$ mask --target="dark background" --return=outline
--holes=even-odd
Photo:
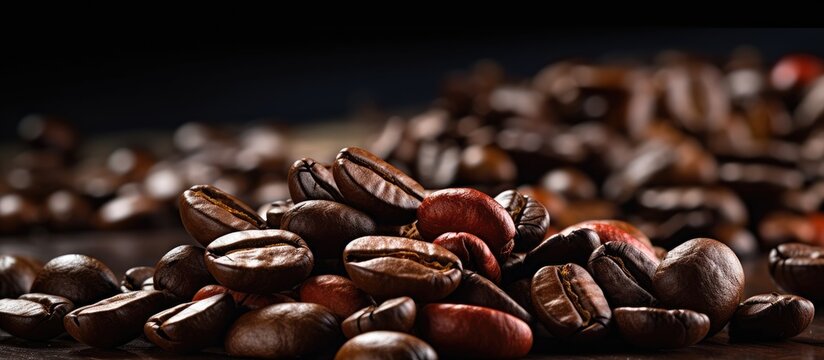
[[[719,59],[741,45],[750,45],[760,50],[768,62],[785,53],[801,51],[824,56],[824,29],[619,29],[559,30],[516,28],[476,30],[461,29],[329,29],[310,34],[287,33],[266,38],[233,37],[188,39],[162,37],[155,34],[149,38],[133,37],[126,39],[67,37],[14,44],[3,59],[0,110],[0,141],[14,138],[17,122],[26,114],[36,112],[62,115],[75,122],[84,134],[118,131],[134,128],[173,128],[186,121],[225,122],[244,122],[263,117],[290,122],[304,122],[345,115],[360,104],[373,103],[385,109],[428,103],[435,96],[439,79],[448,71],[466,69],[479,59],[489,58],[498,61],[513,75],[531,76],[551,61],[572,57],[595,59],[614,56],[651,56],[661,50],[676,48],[694,51]]]

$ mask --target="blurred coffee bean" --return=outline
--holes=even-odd
[[[89,226],[92,213],[92,207],[87,199],[73,192],[66,190],[62,190],[53,193],[47,198],[45,207],[49,225],[51,227],[58,230],[72,230],[84,228]]]
[[[770,272],[774,281],[782,288],[791,293],[803,296],[814,301],[824,300],[824,289],[819,285],[819,280],[824,274],[824,248],[820,247],[797,243],[782,244],[771,250],[769,257]]]
[[[824,62],[818,57],[811,55],[798,53],[786,55],[775,64],[770,73],[770,84],[777,90],[783,92],[800,92],[808,87],[824,73]]]
[[[418,179],[423,186],[427,188],[442,188],[447,187],[453,183],[457,175],[460,162],[461,150],[455,143],[449,142],[438,143],[432,141],[428,141],[420,144],[415,168]]]
[[[78,135],[73,127],[64,119],[48,115],[32,114],[23,118],[19,124],[18,129],[19,136],[25,141],[35,146],[51,148],[64,152],[69,152],[75,150],[78,145],[79,141]]]
[[[10,193],[11,194],[0,195],[0,233],[13,233],[20,232],[39,223],[42,219],[42,215],[41,211],[35,203],[24,197],[18,194]]]
[[[458,175],[459,179],[464,183],[471,184],[506,184],[514,182],[517,176],[517,169],[508,154],[496,147],[488,146],[471,146],[464,149],[461,155],[460,165]]]
[[[560,168],[549,172],[544,175],[540,182],[542,187],[549,191],[562,196],[570,200],[585,200],[593,198],[598,194],[594,183],[586,174],[575,168]]]
[[[148,150],[138,147],[126,147],[114,150],[108,157],[106,163],[109,169],[116,174],[130,180],[142,180],[148,173],[150,169],[156,162],[155,156]]]
[[[119,196],[103,204],[98,211],[95,223],[99,228],[107,230],[135,228],[139,226],[151,223],[159,214],[161,207],[159,203],[144,194],[136,194],[132,195]]]

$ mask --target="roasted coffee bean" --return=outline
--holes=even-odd
[[[70,254],[57,257],[45,264],[35,279],[30,292],[61,296],[68,299],[76,306],[83,306],[111,296],[120,292],[115,275],[106,265],[96,259],[83,255]]]
[[[518,318],[497,310],[471,305],[441,304],[429,304],[424,307],[420,313],[419,326],[420,334],[442,355],[446,357],[464,357],[482,359],[495,359],[516,358],[524,356],[528,353],[532,346],[533,339],[532,332],[527,324]]]
[[[182,222],[187,232],[197,241],[204,246],[208,246],[208,244],[219,237],[232,232],[245,230],[262,229],[266,227],[265,221],[253,210],[239,199],[212,186],[206,185],[197,185],[186,190],[179,198],[179,210]]]
[[[532,273],[529,273],[525,265],[526,253],[518,253],[512,252],[504,264],[501,264],[502,282],[504,284],[513,282],[527,277],[531,277]]]
[[[179,352],[187,352],[194,351],[211,346],[220,346],[226,331],[235,317],[236,309],[231,294],[219,294],[202,300],[185,303],[160,312],[149,318],[143,327],[144,334],[153,343],[166,351]]]
[[[232,296],[235,304],[243,310],[254,310],[271,305],[289,302],[295,302],[295,298],[282,294],[253,294],[235,291],[221,285],[207,285],[199,290],[192,299],[192,301],[197,301],[212,297],[212,296],[226,293]]]
[[[265,217],[267,224],[270,229],[281,229],[281,221],[285,213],[293,207],[294,205],[293,201],[290,199],[288,200],[276,201],[271,203],[265,214],[260,216]]]
[[[267,358],[286,358],[305,357],[324,353],[330,350],[340,342],[340,330],[338,321],[333,313],[321,305],[305,303],[283,303],[269,306],[249,312],[241,316],[230,328],[225,337],[225,349],[230,356],[237,356]]]
[[[24,116],[18,127],[18,133],[22,139],[35,146],[55,149],[59,151],[65,152],[74,151],[79,142],[79,137],[74,127],[68,122],[65,119],[49,115],[35,114]]]
[[[636,247],[624,242],[608,242],[595,250],[590,257],[588,267],[590,273],[602,290],[612,308],[629,306],[636,307],[657,305],[657,301],[652,292],[652,280],[658,264],[652,260]]]
[[[56,337],[64,332],[63,317],[74,309],[74,305],[68,299],[58,296],[33,293],[23,295],[16,299],[0,299],[0,328],[14,336],[29,340],[44,341]]]
[[[732,340],[780,340],[793,337],[803,332],[813,321],[815,310],[813,303],[806,299],[798,296],[772,293],[753,296],[740,304],[730,323],[729,335]]]
[[[148,267],[142,266],[128,269],[125,273],[121,281],[121,291],[125,292],[141,290],[153,290],[154,281],[151,283],[152,287],[151,289],[144,289],[143,286],[147,279],[153,278],[155,270],[153,267]]]
[[[636,346],[644,348],[669,349],[691,346],[702,340],[707,334],[710,327],[710,320],[706,315],[690,310],[671,310],[643,307],[620,307],[613,310],[613,316],[619,332],[625,341]]]
[[[772,250],[769,257],[771,276],[780,287],[789,292],[803,296],[814,301],[824,300],[824,288],[819,283],[824,277],[824,248],[797,243],[781,244]]]
[[[338,202],[343,202],[343,197],[337,187],[332,172],[323,165],[310,158],[304,158],[295,162],[289,170],[287,177],[288,185],[291,198],[296,204],[308,200],[326,200]]]
[[[343,204],[331,201],[321,200],[309,200],[297,204],[284,214],[281,220],[281,229],[293,232],[306,241],[315,256],[319,259],[338,259],[346,244],[359,237],[376,234],[376,224],[370,217],[362,212]]]
[[[608,303],[601,290],[585,269],[575,264],[542,267],[533,277],[531,288],[531,298],[536,315],[541,322],[553,336],[581,343],[592,343],[604,338],[609,332],[611,313]]]
[[[377,236],[366,236],[350,242],[342,253],[346,271],[354,283],[369,294],[379,298],[409,296],[419,301],[430,301],[443,298],[456,289],[460,282],[462,266],[461,262],[454,254],[439,246],[421,241],[397,237]]]
[[[338,155],[332,169],[335,181],[346,202],[356,208],[365,212],[381,223],[400,225],[407,224],[415,219],[415,213],[424,197],[424,188],[410,177],[391,165],[365,150],[354,147],[342,149]]]
[[[550,217],[546,208],[534,199],[519,193],[515,190],[507,190],[496,196],[495,200],[505,208],[512,218],[517,230],[515,237],[515,251],[528,251],[535,247],[543,239],[548,227],[550,223]]]
[[[439,245],[453,253],[460,259],[464,269],[473,270],[491,280],[495,283],[500,283],[501,277],[501,270],[495,257],[484,242],[477,237],[471,234],[462,232],[458,233],[451,232],[442,234],[433,241],[433,244]]]
[[[466,188],[456,188],[437,191],[427,196],[418,209],[418,219],[417,228],[424,239],[431,241],[446,232],[466,232],[475,235],[485,242],[498,259],[506,259],[514,245],[513,239],[516,234],[516,228],[508,212],[492,198],[477,190]]]
[[[514,301],[534,317],[535,312],[533,307],[531,295],[531,288],[532,278],[526,278],[519,280],[507,284],[504,290],[510,297]]]
[[[53,192],[46,200],[45,208],[47,219],[51,228],[62,231],[80,229],[89,226],[93,211],[92,206],[89,200],[72,191],[64,190]]]
[[[518,170],[510,156],[506,152],[495,146],[487,146],[473,145],[464,149],[461,155],[461,160],[459,168],[458,177],[466,183],[479,184],[508,184],[515,180],[517,176]]]
[[[442,301],[450,303],[463,304],[481,306],[499,310],[514,316],[528,323],[532,321],[532,316],[506,293],[488,279],[474,272],[468,270],[464,270],[460,286]]]
[[[423,240],[417,228],[417,221],[409,224],[404,225],[400,227],[399,232],[399,236],[416,240]]]
[[[309,278],[300,286],[300,302],[314,303],[325,306],[341,319],[345,319],[357,311],[374,303],[370,296],[361,290],[350,280],[344,277],[335,275],[322,275]]]
[[[347,338],[352,338],[356,336],[367,332],[383,330],[401,332],[409,332],[414,325],[416,316],[416,306],[414,300],[408,297],[401,297],[388,300],[377,306],[372,305],[359,310],[351,315],[342,322],[341,327],[344,334]]]
[[[97,213],[94,223],[98,228],[106,230],[115,230],[128,229],[151,224],[152,218],[160,212],[161,206],[158,202],[148,196],[140,193],[115,197],[101,206]]]
[[[219,283],[231,289],[244,292],[266,294],[288,289],[304,280],[311,272],[314,262],[314,257],[304,241],[296,234],[283,230],[247,230],[224,235],[212,242],[207,248],[206,267]]]
[[[108,348],[115,347],[126,343],[136,338],[141,334],[146,320],[153,315],[175,304],[175,299],[167,293],[155,290],[147,290],[119,294],[96,303],[78,308],[66,315],[64,319],[64,325],[67,332],[74,338],[84,344],[95,347]]]
[[[182,245],[172,249],[161,258],[156,265],[153,277],[153,284],[155,289],[160,290],[165,290],[178,297],[181,302],[191,299],[196,292],[205,285],[217,283],[215,279],[207,270],[204,258],[205,254],[204,249],[190,245]]]
[[[339,350],[335,356],[335,360],[371,360],[376,359],[399,360],[437,360],[438,357],[434,349],[427,343],[413,336],[404,333],[388,331],[376,331],[359,335],[346,342]]]
[[[562,234],[567,234],[574,230],[584,228],[592,229],[597,233],[602,244],[612,241],[616,241],[627,242],[637,247],[652,259],[657,259],[649,238],[638,229],[631,225],[622,221],[612,220],[592,220],[573,225],[561,231]]]
[[[24,294],[29,292],[36,277],[42,266],[40,263],[33,259],[21,256],[7,255],[0,255],[0,298],[16,298]]]
[[[593,230],[584,228],[571,231],[567,234],[556,234],[551,236],[542,242],[525,256],[524,263],[530,274],[534,274],[539,269],[544,266],[551,265],[560,265],[570,262],[582,266],[587,266],[589,258],[595,249],[599,247],[601,243],[598,234]]]
[[[733,315],[743,294],[744,288],[744,273],[739,260],[729,247],[715,240],[704,238],[698,238],[686,242],[670,251],[657,269],[653,278],[653,290],[659,301],[666,307],[688,309],[706,314],[710,320],[711,324],[708,336],[712,336],[724,327]]]

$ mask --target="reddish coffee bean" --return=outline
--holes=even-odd
[[[457,233],[451,232],[442,234],[433,241],[433,244],[441,246],[455,254],[461,261],[465,269],[472,270],[489,279],[495,283],[500,283],[501,277],[501,271],[498,262],[486,244],[479,238],[471,234],[463,232]]]
[[[322,275],[309,278],[301,285],[299,293],[300,301],[309,303],[313,303],[325,306],[341,319],[345,319],[357,311],[374,303],[370,296],[361,290],[350,280],[344,277],[335,275]]]
[[[648,237],[635,227],[625,222],[614,220],[592,220],[573,225],[561,231],[562,234],[568,234],[574,230],[584,228],[592,229],[597,233],[602,244],[612,241],[620,241],[629,243],[636,247],[657,262],[657,257]]]
[[[791,54],[785,56],[778,61],[773,68],[770,74],[770,80],[772,84],[777,90],[784,91],[799,91],[804,89],[810,85],[824,73],[824,62],[816,56],[804,54]]]
[[[341,327],[345,336],[351,338],[363,333],[381,330],[403,332],[410,332],[415,322],[417,308],[413,299],[409,297],[401,297],[388,300],[377,306],[372,305],[362,309],[352,314],[341,323]]]

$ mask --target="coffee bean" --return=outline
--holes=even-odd
[[[383,298],[409,296],[419,301],[430,301],[443,298],[456,289],[460,282],[462,265],[459,259],[453,254],[440,246],[420,241],[398,237],[378,236],[366,236],[350,242],[342,253],[346,271],[357,286],[373,296]]]
[[[291,198],[296,204],[308,200],[326,200],[338,202],[343,202],[343,197],[337,187],[332,172],[323,165],[310,158],[305,158],[295,162],[288,171],[287,179]]]
[[[229,355],[234,356],[273,358],[285,358],[304,357],[325,353],[338,344],[341,338],[339,324],[334,314],[321,305],[305,303],[283,303],[269,306],[243,314],[230,328],[225,339],[225,349]]]
[[[266,228],[266,223],[250,207],[235,197],[215,187],[207,185],[196,185],[185,191],[179,198],[179,209],[182,222],[187,232],[197,241],[204,246],[208,246],[208,244],[219,237],[232,232]]]
[[[505,208],[512,218],[517,230],[515,237],[515,251],[528,251],[535,247],[543,239],[548,227],[550,223],[550,217],[545,207],[535,200],[527,196],[522,195],[515,190],[507,190],[496,196],[495,200]]]
[[[498,259],[506,259],[514,245],[513,239],[516,234],[516,228],[508,212],[492,198],[477,190],[465,188],[456,188],[437,191],[427,196],[423,201],[418,209],[418,219],[417,228],[425,240],[432,241],[442,234],[449,232],[465,232],[473,234],[485,242]]]
[[[652,280],[658,264],[652,260],[636,247],[624,242],[608,242],[595,250],[589,260],[588,269],[604,293],[611,307],[642,306],[657,306],[657,301],[652,292]]]
[[[416,306],[414,300],[408,297],[401,297],[390,299],[377,306],[371,305],[359,310],[348,317],[342,322],[341,327],[344,334],[347,338],[352,338],[356,336],[367,332],[384,330],[388,331],[405,332],[410,332],[415,323],[416,313]]]
[[[0,298],[16,298],[23,294],[28,293],[38,273],[42,267],[40,263],[33,259],[21,256],[7,255],[0,255]]]
[[[570,262],[582,266],[587,266],[589,258],[595,249],[599,247],[601,243],[598,235],[594,230],[582,228],[570,232],[566,234],[556,234],[551,236],[542,242],[526,255],[524,263],[530,274],[534,274],[539,269],[544,266],[551,265],[560,265]]]
[[[417,221],[401,226],[399,230],[399,236],[401,237],[408,238],[416,240],[423,240],[417,228]]]
[[[460,259],[464,269],[473,270],[496,283],[500,283],[501,277],[501,270],[496,259],[485,243],[477,237],[471,234],[462,232],[458,233],[451,232],[442,234],[433,241],[433,244],[441,246],[454,254]]]
[[[505,284],[531,276],[534,272],[530,273],[525,265],[526,253],[520,253],[512,252],[504,264],[501,264],[502,279],[502,283]]]
[[[31,292],[61,296],[68,299],[76,306],[81,306],[95,302],[118,293],[119,289],[115,276],[107,266],[96,259],[83,255],[72,254],[60,256],[49,261],[38,274],[31,287]]]
[[[0,299],[0,328],[14,336],[33,341],[45,341],[64,333],[63,317],[74,309],[74,305],[67,298],[51,295],[33,293],[23,295],[16,299]]]
[[[532,322],[532,316],[508,295],[491,281],[476,273],[468,270],[464,270],[460,286],[442,301],[450,303],[473,305],[485,307],[499,310],[514,316],[528,323]]]
[[[283,230],[250,230],[228,234],[213,241],[207,248],[206,267],[219,283],[234,290],[252,293],[266,294],[288,289],[304,280],[310,273],[314,263],[314,257],[304,241],[296,234]]]
[[[420,334],[442,355],[446,357],[462,357],[492,359],[515,358],[525,356],[532,347],[533,337],[529,326],[521,320],[513,316],[497,310],[471,305],[439,304],[429,304],[422,308],[419,324]]]
[[[614,220],[592,220],[576,224],[568,227],[560,232],[563,234],[568,234],[574,230],[584,228],[592,229],[597,233],[602,244],[612,241],[619,241],[629,243],[637,247],[653,260],[657,258],[648,237],[635,227],[625,222]]]
[[[359,335],[346,342],[339,350],[335,356],[335,360],[360,360],[381,359],[404,360],[437,360],[438,357],[434,349],[427,343],[413,336],[403,333],[387,331],[375,331]]]
[[[181,302],[189,300],[199,289],[206,285],[216,283],[215,279],[207,270],[204,258],[205,254],[205,250],[196,246],[188,245],[182,245],[172,249],[161,258],[156,265],[153,277],[153,284],[155,289],[167,291],[176,296]]]
[[[505,184],[510,183],[516,179],[518,172],[514,162],[508,154],[496,146],[487,146],[473,145],[464,149],[461,155],[461,160],[459,168],[458,177],[466,183],[477,184]]]
[[[798,296],[772,293],[753,296],[741,303],[730,322],[729,335],[732,340],[780,340],[790,338],[800,334],[812,323],[815,311],[813,303],[806,299]]]
[[[119,230],[151,225],[152,218],[160,212],[161,208],[159,203],[146,195],[140,193],[134,194],[118,196],[103,204],[98,211],[94,223],[98,228],[106,230]]]
[[[293,232],[305,240],[316,257],[320,259],[338,259],[346,244],[359,237],[376,234],[376,224],[370,217],[362,212],[343,204],[331,201],[321,200],[309,200],[297,204],[284,214],[281,220],[281,229]]]
[[[781,244],[772,250],[769,256],[770,268],[772,277],[779,286],[789,292],[803,296],[814,301],[824,300],[824,287],[820,286],[820,279],[824,278],[824,248],[820,247],[797,243]]]
[[[234,304],[242,310],[254,310],[276,304],[297,301],[293,298],[280,293],[274,294],[253,294],[235,291],[221,285],[207,285],[202,288],[193,296],[192,301],[197,301],[209,298],[216,295],[223,294],[228,294],[234,299]]]
[[[706,336],[710,326],[710,319],[704,314],[689,310],[671,310],[643,307],[618,307],[613,312],[614,320],[623,339],[629,343],[642,348],[669,349],[685,347],[696,344]]]
[[[72,191],[64,190],[53,192],[46,200],[45,208],[50,228],[62,231],[81,229],[89,226],[93,211],[92,206],[89,200]]]
[[[230,294],[220,294],[201,300],[181,304],[156,314],[149,318],[143,327],[144,334],[153,343],[166,351],[179,352],[189,352],[212,346],[220,346],[226,331],[235,317],[235,305]]]
[[[268,226],[271,229],[281,229],[281,221],[284,214],[294,206],[294,204],[291,199],[283,201],[278,201],[272,202],[266,212],[261,216],[265,218]]]
[[[408,223],[415,219],[415,213],[424,196],[424,188],[410,177],[391,165],[365,150],[353,147],[340,150],[332,169],[335,181],[346,202],[356,208],[365,212],[381,223],[400,225]]]
[[[325,306],[341,319],[345,319],[357,311],[374,303],[370,296],[356,287],[352,281],[344,277],[335,275],[321,275],[308,278],[300,287],[300,301],[309,303],[313,303]]]
[[[668,307],[688,309],[706,314],[710,320],[711,324],[708,336],[712,336],[724,327],[735,312],[744,290],[744,273],[739,260],[727,246],[715,240],[704,238],[698,238],[686,242],[670,251],[657,269],[653,278],[653,289],[660,302]]]
[[[66,315],[64,319],[64,325],[67,332],[79,342],[93,347],[110,348],[122,345],[136,338],[141,334],[146,320],[154,314],[175,304],[175,299],[164,292],[152,290],[122,293],[93,304],[78,308]]]
[[[121,291],[125,292],[141,290],[153,290],[154,281],[151,283],[152,287],[151,289],[144,289],[143,286],[147,279],[153,278],[155,270],[153,267],[148,267],[142,266],[128,269],[125,273],[121,281]]]
[[[21,121],[18,128],[18,133],[22,139],[35,146],[55,149],[62,152],[67,152],[75,150],[79,142],[79,137],[74,127],[65,119],[49,115],[36,114],[32,114],[24,117]]]
[[[536,315],[543,325],[556,337],[580,343],[592,343],[604,338],[609,332],[611,313],[608,303],[601,290],[585,269],[575,264],[542,267],[533,277],[531,288],[531,298]]]

